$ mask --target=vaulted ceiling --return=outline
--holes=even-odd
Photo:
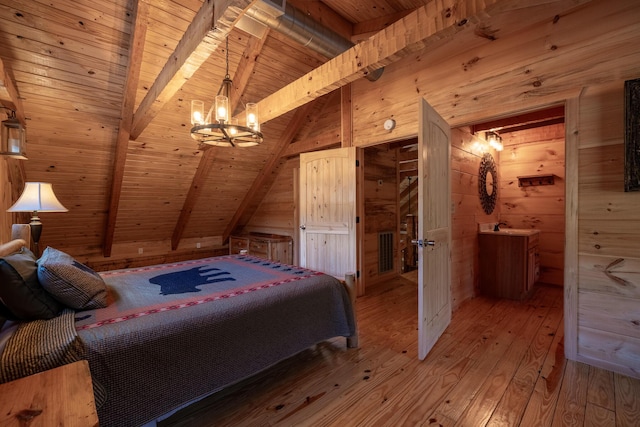
[[[211,103],[225,74],[225,38],[229,39],[229,70],[235,89],[232,100],[240,111],[243,103],[259,101],[326,62],[328,58],[275,30],[263,29],[264,37],[256,37],[233,26],[241,15],[253,6],[251,1],[175,0],[4,0],[0,2],[0,48],[5,86],[14,89],[13,105],[28,128],[28,161],[24,162],[27,180],[52,181],[59,198],[69,209],[68,215],[47,219],[46,241],[61,247],[86,247],[91,251],[109,254],[117,242],[171,239],[175,248],[183,237],[220,236],[221,243],[243,221],[260,200],[279,163],[279,155],[285,146],[310,133],[310,112],[326,109],[326,103],[339,105],[339,96],[328,96],[299,110],[276,112],[262,127],[266,142],[250,149],[200,148],[190,137],[190,101],[198,98]],[[334,0],[316,1],[289,0],[289,4],[347,40],[376,31],[422,4],[423,0],[343,2]],[[340,135],[332,129],[327,146],[339,143]]]
[[[208,237],[221,245],[233,231],[242,228],[265,194],[283,160],[302,151],[341,145],[341,88],[406,55],[449,39],[468,24],[467,19],[457,20],[460,16],[483,16],[485,6],[512,13],[497,19],[503,36],[522,29],[516,19],[530,17],[532,9],[542,19],[546,2],[533,2],[525,8],[516,0],[459,1],[425,0],[287,0],[304,17],[317,21],[326,31],[359,45],[332,60],[277,30],[265,27],[251,35],[247,18],[257,1],[243,0],[0,0],[0,103],[15,109],[28,130],[27,161],[23,161],[27,181],[51,181],[60,200],[70,213],[47,217],[44,242],[60,248],[82,248],[85,253],[110,255],[116,245],[140,241],[169,241],[175,249],[186,239]],[[190,136],[190,101],[197,98],[211,103],[225,74],[226,38],[229,43],[229,73],[235,84],[232,99],[238,115],[246,102],[258,102],[265,142],[259,146],[242,149],[198,146]],[[474,39],[488,41],[493,35],[478,26],[453,46],[460,49]],[[574,7],[587,0],[564,1]]]

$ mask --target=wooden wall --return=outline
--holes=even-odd
[[[540,109],[578,97],[583,87],[619,79],[638,77],[640,46],[637,42],[637,24],[640,18],[640,9],[634,0],[621,0],[614,2],[598,0],[549,21],[543,21],[524,27],[516,35],[496,34],[496,38],[488,43],[476,42],[467,46],[456,45],[455,41],[433,49],[425,49],[385,67],[384,75],[376,83],[361,79],[352,83],[354,145],[359,146],[370,146],[378,143],[412,138],[417,135],[418,100],[423,96],[453,128]],[[384,120],[390,117],[396,121],[396,127],[390,132],[383,128]],[[608,28],[602,27],[603,15],[607,17]]]
[[[136,241],[115,244],[120,256],[112,258],[105,258],[101,256],[92,256],[101,249],[98,245],[92,245],[81,253],[74,253],[70,251],[74,257],[97,271],[140,266],[220,255],[228,253],[227,247],[222,244],[220,237],[184,238],[177,251],[171,251],[171,243],[169,239]],[[11,223],[28,223],[30,219],[30,213],[11,213],[5,212],[19,197],[24,187],[25,177],[25,163],[32,160],[18,160],[0,156],[0,241],[4,242],[10,238],[11,232]],[[40,213],[39,216],[43,223],[43,232],[39,246],[42,251],[53,237],[56,223],[65,223],[64,236],[87,232],[92,233],[98,233],[102,225],[91,232],[90,223],[76,222],[70,223],[66,214],[56,213]],[[59,196],[71,190],[60,191],[54,186],[55,193],[67,208],[73,208],[64,196]],[[60,244],[55,247],[67,252],[68,246]],[[201,248],[196,248],[197,243],[201,243]],[[37,176],[29,179],[38,180]],[[29,150],[29,142],[26,149]]]
[[[369,286],[396,274],[399,261],[396,256],[394,260],[395,271],[380,275],[378,271],[378,233],[390,231],[397,233],[397,188],[395,151],[385,145],[364,149],[364,216],[361,220],[364,226],[363,250],[364,254],[364,271],[361,273],[365,284]],[[248,224],[243,231],[248,232],[261,232],[294,236],[294,254],[298,254],[297,241],[297,222],[295,216],[297,205],[296,201],[298,192],[296,182],[300,158],[296,156],[285,163],[278,172],[278,176],[260,205],[255,211]]]
[[[244,231],[251,232],[259,232],[297,237],[297,225],[294,220],[294,213],[297,208],[294,185],[294,179],[299,172],[299,157],[297,156],[288,160],[279,168],[278,175],[268,192],[246,226]],[[294,254],[298,249],[294,248]]]
[[[499,156],[498,172],[500,176],[498,198],[500,209],[500,221],[507,223],[507,227],[516,228],[533,228],[541,230],[539,248],[541,271],[540,282],[558,285],[563,285],[564,264],[565,212],[565,128],[563,123],[502,134],[505,147]],[[553,185],[519,186],[518,176],[528,176],[550,174],[555,176]]]
[[[411,138],[417,134],[418,98],[423,97],[454,127],[514,115],[580,99],[579,120],[566,134],[580,140],[580,174],[576,178],[580,194],[579,207],[567,201],[567,220],[578,222],[580,241],[574,245],[567,236],[565,255],[570,268],[565,274],[564,284],[569,301],[582,301],[583,305],[567,304],[565,310],[581,322],[568,323],[565,329],[567,356],[630,375],[640,376],[640,326],[631,319],[638,319],[638,266],[639,195],[622,193],[622,150],[620,142],[612,143],[611,134],[622,135],[622,80],[640,77],[640,45],[637,40],[640,9],[634,1],[623,0],[615,2],[594,1],[569,13],[559,14],[553,22],[541,22],[522,29],[516,37],[504,37],[497,31],[497,38],[489,43],[457,50],[449,44],[419,52],[386,67],[383,77],[375,83],[361,80],[352,83],[354,145],[368,146],[387,141]],[[611,284],[609,267],[634,285],[626,287]],[[386,117],[395,118],[397,125],[391,133],[381,127]],[[616,89],[602,90],[610,82]],[[567,154],[567,165],[576,160]],[[574,266],[574,258],[579,260],[580,266]]]
[[[575,316],[576,334],[567,333],[568,346],[575,342],[576,354],[569,356],[597,366],[638,377],[640,372],[640,329],[634,320],[640,318],[640,229],[640,193],[623,193],[623,126],[622,80],[609,85],[590,87],[580,101],[578,132],[571,125],[566,131],[580,135],[579,159],[572,158],[567,161],[579,162],[579,208],[576,213],[579,238],[577,251],[568,254],[579,259],[577,279],[568,281],[570,294],[575,286],[575,298],[564,307],[569,317]],[[477,223],[505,220],[513,227],[531,225],[531,212],[540,200],[530,206],[512,206],[540,196],[541,188],[523,190],[529,196],[522,197],[514,187],[512,176],[520,174],[536,164],[558,176],[558,183],[544,197],[550,197],[554,219],[535,223],[555,224],[543,234],[543,280],[553,283],[559,273],[556,258],[564,256],[563,224],[561,208],[564,191],[564,137],[561,124],[528,134],[516,133],[505,138],[506,150],[493,156],[499,159],[500,198],[495,212],[486,216],[479,203],[477,189],[478,172],[481,154],[475,147],[476,138],[466,128],[452,129],[452,201],[453,205],[452,278],[452,295],[454,308],[477,293],[478,260]],[[291,174],[284,169],[271,191],[281,195],[272,197],[270,192],[260,209],[269,209],[270,200],[284,200],[292,184]],[[366,170],[368,193],[374,193],[378,175],[385,177],[390,174],[384,168]],[[294,214],[280,210],[281,219],[267,218],[259,209],[251,223],[256,227],[261,216],[264,223],[284,222]],[[369,163],[384,162],[383,150],[367,151]],[[516,159],[510,157],[515,149]]]
[[[578,157],[577,161],[579,182],[577,195],[578,209],[577,237],[578,251],[577,287],[565,305],[569,321],[576,320],[578,332],[576,340],[568,345],[577,347],[577,358],[588,363],[640,378],[640,265],[640,192],[623,192],[624,148],[624,109],[623,80],[610,84],[586,89],[579,100],[577,123]]]
[[[549,9],[573,7],[570,1],[541,3],[544,19],[533,18],[502,32],[500,20],[492,22],[492,37],[478,37],[464,43],[451,36],[386,67],[382,78],[375,83],[362,79],[351,83],[354,145],[362,148],[417,136],[418,99],[424,97],[454,127],[535,110],[567,101],[580,104],[566,138],[579,141],[579,148],[567,143],[577,153],[567,155],[567,166],[579,161],[579,172],[567,186],[578,185],[577,196],[567,190],[567,224],[577,227],[575,243],[567,232],[567,288],[569,325],[566,329],[568,354],[628,374],[639,375],[638,293],[639,249],[638,194],[621,193],[622,80],[640,77],[640,44],[638,40],[640,16],[637,0],[594,0],[550,18]],[[29,129],[29,145],[41,155],[27,162],[30,181],[54,176],[62,203],[73,203],[68,214],[44,214],[43,246],[50,237],[62,248],[101,259],[113,147],[119,121],[126,58],[121,47],[129,25],[119,29],[103,25],[113,41],[108,43],[88,37],[86,44],[67,43],[72,50],[51,51],[44,42],[36,42],[37,50],[47,53],[47,62],[64,53],[64,69],[49,67],[67,75],[67,65],[89,74],[100,84],[77,84],[63,77],[64,86],[24,85],[20,93],[33,121]],[[121,243],[113,251],[124,259],[170,254],[170,236],[200,158],[183,132],[177,139],[168,131],[183,128],[187,115],[175,113],[187,108],[183,101],[205,92],[223,71],[217,63],[218,74],[206,69],[195,75],[136,143],[130,144],[126,168],[129,178],[125,183],[116,236]],[[287,121],[278,119],[265,123],[265,133],[273,136],[260,147],[241,153],[221,149],[197,207],[181,245],[187,257],[197,243],[206,238],[206,246],[216,247],[228,223],[216,210],[232,217],[269,151],[284,131]],[[320,63],[312,55],[306,63],[289,64],[280,60],[286,50],[299,49],[294,42],[273,37],[259,57],[270,59],[261,64],[264,71],[277,67],[286,83],[298,77],[287,72],[290,65],[309,71]],[[195,11],[175,22],[152,26],[152,45],[161,33],[164,40],[144,61],[149,71],[161,67],[180,37],[171,25],[187,26]],[[454,219],[464,221],[466,232],[471,233],[473,186],[460,181],[454,199]],[[251,99],[259,99],[272,89],[259,67],[254,73],[261,89],[249,94]],[[460,299],[473,294],[473,285],[461,279],[456,292]],[[140,99],[157,73],[145,72],[138,91]],[[459,149],[460,171],[478,159]],[[24,45],[24,38],[9,37],[5,52]],[[242,53],[232,36],[231,61],[235,66]],[[390,133],[381,126],[389,116],[398,124]],[[3,205],[7,201],[5,173],[0,178]],[[5,7],[6,22],[23,19]],[[470,172],[458,174],[460,180],[473,180]],[[34,79],[22,72],[17,80]],[[76,132],[66,124],[81,125]],[[66,38],[85,37],[75,32]],[[287,182],[292,176],[281,171]],[[6,211],[0,217],[6,223]]]
[[[478,174],[482,151],[478,149],[478,138],[472,135],[468,127],[452,130],[452,201],[453,205],[452,220],[452,301],[454,310],[464,301],[478,294],[478,249],[477,228],[479,223],[498,222],[500,205],[488,216],[482,209],[478,195]],[[363,278],[365,286],[369,287],[399,272],[399,258],[395,259],[395,272],[388,274],[378,275],[378,232],[396,231],[399,221],[397,209],[398,189],[396,177],[396,151],[385,144],[364,149],[364,235],[364,267]],[[282,167],[274,184],[260,206],[256,210],[245,231],[257,231],[289,235],[295,234],[294,201],[294,179],[298,162],[298,157],[290,160]]]
[[[1,187],[0,202],[0,242],[5,242],[9,240],[11,236],[12,215],[5,211],[11,206],[14,201],[12,197],[11,184],[9,178],[8,159],[4,157],[0,156],[0,183]]]
[[[364,263],[363,279],[366,287],[368,287],[382,280],[396,275],[399,270],[399,259],[397,255],[398,238],[397,231],[399,218],[397,210],[398,190],[395,149],[390,149],[387,144],[376,147],[371,147],[364,150],[364,218],[360,218],[364,223],[364,239],[363,243]],[[391,272],[379,273],[379,236],[380,232],[394,232],[394,268]]]
[[[478,181],[480,162],[483,153],[478,144],[479,140],[471,133],[468,127],[456,129],[452,129],[451,136],[451,159],[452,195],[452,246],[451,250],[452,262],[452,306],[454,310],[464,301],[478,294],[479,272],[478,223],[486,223],[497,222],[499,217],[499,203],[489,216],[483,211],[478,192]],[[497,159],[496,153],[491,151],[492,155]]]
[[[23,160],[19,160],[8,157],[0,156],[0,242],[5,242],[11,239],[11,225],[14,223],[28,223],[30,216],[28,213],[12,213],[6,212],[20,196],[24,187],[25,178]],[[47,214],[42,215],[44,218]]]

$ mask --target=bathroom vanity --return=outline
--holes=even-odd
[[[528,297],[533,289],[534,284],[538,280],[540,271],[539,254],[539,230],[525,229],[503,229],[499,231],[480,231],[478,235],[479,241],[480,263],[480,289],[483,295],[510,299],[521,300]]]

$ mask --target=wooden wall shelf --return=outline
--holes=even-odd
[[[551,174],[546,174],[544,175],[538,175],[520,176],[516,177],[518,178],[519,187],[523,187],[543,185],[554,185],[555,175]]]

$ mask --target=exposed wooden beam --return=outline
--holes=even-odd
[[[398,148],[407,151],[413,150],[417,150],[418,144],[418,139],[416,138],[409,138],[411,139],[407,139],[393,142],[389,143],[389,148],[392,149]]]
[[[407,10],[393,13],[385,16],[370,20],[354,24],[353,29],[353,35],[350,40],[354,43],[358,43],[365,40],[371,36],[414,11],[412,10]]]
[[[402,179],[409,177],[417,177],[418,175],[418,171],[417,167],[413,169],[408,169],[404,170],[404,169],[399,171],[399,178]]]
[[[2,60],[0,58],[0,104],[16,112],[16,117],[26,129],[26,123],[24,111],[20,97],[19,97],[17,89],[13,79],[9,71]]]
[[[349,147],[353,146],[353,116],[352,107],[351,84],[346,85],[341,87],[341,135],[342,139],[341,144],[342,147]]]
[[[402,18],[368,39],[358,44],[262,100],[258,104],[262,122],[266,122],[323,95],[365,76],[370,72],[395,62],[408,55],[428,48],[442,45],[453,39],[454,34],[469,28],[492,14],[494,9],[502,11],[506,8],[517,6],[518,0],[461,0],[454,10],[448,2],[431,2]]]
[[[405,187],[400,193],[399,197],[400,199],[404,199],[414,193],[414,190],[417,190],[418,182],[417,176],[416,178],[411,180],[410,184]]]
[[[214,8],[214,0],[205,0],[183,36],[134,114],[131,139],[135,140],[143,131],[164,106],[209,57],[225,39],[235,23],[239,18],[256,0],[221,0],[217,1]]]
[[[291,143],[306,121],[309,114],[313,110],[314,103],[308,103],[297,110],[289,124],[284,134],[273,151],[271,156],[254,181],[251,187],[240,204],[233,218],[227,226],[223,235],[223,242],[226,242],[246,212],[248,207],[259,204],[266,194],[261,190],[272,176],[283,156],[282,155]]]
[[[309,153],[312,151],[326,150],[330,148],[336,148],[340,147],[340,139],[332,136],[324,136],[322,137],[302,140],[288,146],[286,150],[282,153],[282,157],[291,157],[298,156],[302,153]]]
[[[205,151],[200,160],[199,164],[184,202],[177,222],[172,235],[172,251],[177,249],[194,207],[201,193],[207,177],[211,169],[217,151],[213,148]],[[232,89],[235,95],[231,97],[231,111],[235,111],[238,105],[255,67],[259,55],[266,39],[267,33],[261,39],[256,37],[250,37],[244,50],[234,76]]]
[[[293,144],[295,144],[299,141],[305,141],[317,138],[317,130],[319,126],[318,120],[329,115],[334,115],[340,107],[340,101],[341,95],[340,91],[335,91],[324,97],[323,97],[321,101],[315,103],[315,111],[310,115],[310,119],[301,130],[297,136]],[[340,140],[340,133],[341,129],[331,129],[330,133],[335,134],[339,143]],[[312,132],[314,132],[313,137],[309,137]],[[323,133],[326,133],[326,129]]]
[[[250,37],[244,50],[240,61],[235,72],[232,87],[233,95],[231,98],[231,111],[234,113],[242,97],[255,68],[257,61],[259,55],[269,34],[270,30],[267,28],[262,38],[254,37]]]
[[[340,147],[342,139],[341,135],[332,129],[329,129],[319,134],[314,133],[313,137],[308,136],[311,128],[307,125],[307,130],[303,135],[298,135],[298,141],[288,146],[282,153],[282,157],[291,157],[300,155],[300,153],[308,153],[312,151],[325,150],[331,148],[335,148]],[[316,106],[321,105],[320,111],[314,115],[319,117],[324,116],[328,110],[335,108],[337,103],[341,101],[335,100],[338,96],[342,97],[341,91],[336,91],[322,98],[322,105],[319,100],[315,101]]]
[[[171,243],[172,250],[176,250],[178,246],[196,203],[203,189],[206,180],[213,165],[217,151],[213,147],[204,151],[195,173],[190,187],[186,197],[173,233]]]
[[[492,130],[506,132],[525,129],[540,126],[545,126],[551,124],[562,123],[564,120],[564,105],[510,117],[472,125],[471,130],[474,133]]]
[[[397,157],[398,164],[399,163],[416,162],[418,159],[418,151],[416,150],[412,150],[408,151],[398,150]]]
[[[120,118],[114,156],[112,172],[108,215],[106,220],[105,235],[103,245],[103,255],[107,257],[111,256],[123,180],[125,165],[131,130],[136,91],[138,85],[145,41],[149,9],[146,0],[138,0],[134,5],[132,13],[134,23],[130,38],[129,60],[120,114]]]

